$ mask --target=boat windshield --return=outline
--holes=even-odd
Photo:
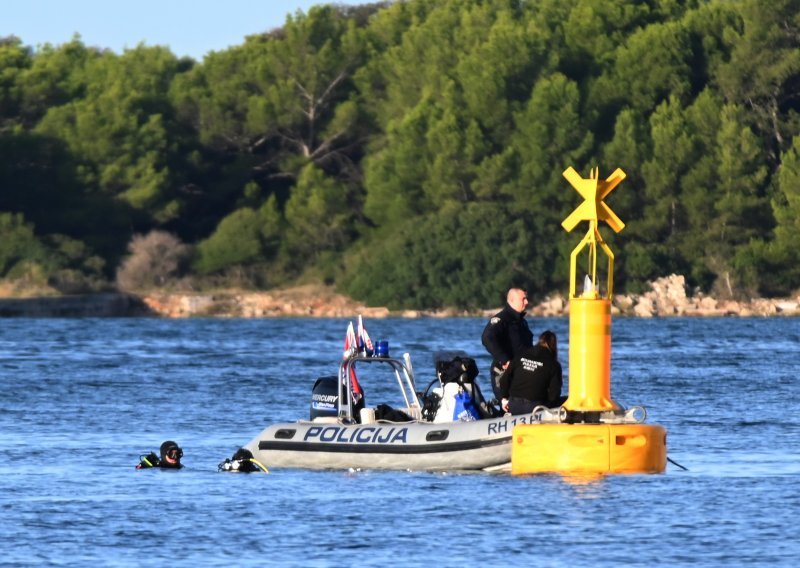
[[[409,354],[405,353],[402,360],[390,357],[369,357],[356,355],[341,362],[339,373],[339,407],[338,416],[341,421],[353,421],[355,403],[353,389],[353,377],[356,377],[356,369],[359,365],[363,369],[367,364],[371,367],[380,366],[390,369],[391,373],[395,379],[405,405],[406,409],[416,409],[421,412],[421,405],[416,390],[413,371]],[[356,380],[360,382],[367,374],[363,373]],[[381,388],[375,390],[381,393]],[[386,373],[379,373],[385,377]],[[345,387],[350,384],[350,388]]]

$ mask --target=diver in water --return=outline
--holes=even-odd
[[[184,467],[180,460],[183,455],[183,451],[176,442],[169,440],[161,444],[160,449],[160,457],[153,452],[145,456],[141,456],[141,460],[136,469],[158,468],[167,469],[180,469]]]
[[[218,465],[218,470],[228,472],[240,472],[247,473],[261,471],[268,473],[267,468],[261,463],[254,459],[253,454],[248,450],[243,448],[239,448],[230,459],[226,458],[225,461]]]

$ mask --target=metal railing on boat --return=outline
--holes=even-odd
[[[354,355],[342,361],[339,371],[338,392],[338,398],[339,404],[338,417],[341,422],[354,422],[353,410],[354,406],[352,387],[350,378],[356,367],[357,363],[382,363],[388,365],[393,372],[408,410],[415,416],[421,416],[422,407],[417,396],[412,367],[409,354],[405,353],[402,360],[390,357],[371,357],[360,355]]]

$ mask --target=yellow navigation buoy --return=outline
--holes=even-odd
[[[542,424],[517,425],[513,430],[512,451],[512,474],[547,473],[662,473],[666,466],[666,431],[662,426],[643,424]]]
[[[642,407],[626,409],[612,400],[610,391],[611,331],[611,300],[613,289],[613,253],[603,240],[598,228],[598,221],[606,221],[616,233],[626,226],[603,200],[627,175],[619,168],[605,180],[600,180],[596,168],[586,180],[570,167],[562,174],[585,200],[563,221],[562,226],[569,232],[582,221],[589,221],[589,230],[570,255],[569,396],[560,411],[533,410],[539,419],[539,423],[520,425],[514,427],[512,445],[512,475],[542,472],[577,473],[660,473],[666,469],[666,431],[662,426],[641,424],[647,415]],[[576,294],[577,257],[585,248],[588,253],[588,267],[581,295]],[[602,294],[597,284],[597,247],[608,257],[606,290]]]

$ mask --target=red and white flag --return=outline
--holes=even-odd
[[[373,351],[373,344],[366,329],[363,324],[362,318],[359,314],[358,323],[357,347],[359,353],[371,354]]]
[[[344,345],[343,360],[346,360],[353,356],[356,352],[357,346],[357,342],[352,322],[349,322]],[[350,386],[354,402],[358,402],[362,396],[362,391],[357,379],[354,367],[351,364],[350,369]],[[347,379],[345,377],[341,377],[343,381]],[[344,369],[344,363],[341,368]]]
[[[346,359],[352,356],[357,350],[357,342],[352,322],[349,322],[348,328],[347,328],[344,346],[343,359]]]

